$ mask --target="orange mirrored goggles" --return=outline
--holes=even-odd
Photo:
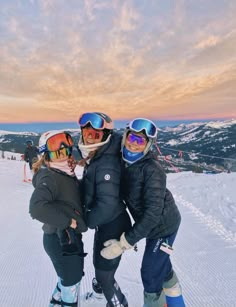
[[[71,155],[72,154],[72,150],[71,146],[70,148],[68,147],[64,147],[66,148],[62,148],[56,151],[50,151],[48,152],[50,159],[57,159],[67,157]]]
[[[82,130],[82,134],[85,139],[87,139],[89,137],[93,139],[99,139],[103,136],[104,132],[101,130],[96,130],[92,128],[83,128]]]
[[[53,152],[59,150],[64,147],[73,147],[74,144],[71,136],[67,133],[62,132],[52,136],[47,140],[46,145],[48,151]]]

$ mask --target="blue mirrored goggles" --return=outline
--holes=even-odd
[[[95,113],[85,113],[83,114],[82,114],[78,121],[79,125],[82,127],[87,126],[85,125],[89,124],[95,129],[102,129],[106,128],[106,124],[104,119],[97,114]]]
[[[144,130],[147,137],[154,138],[157,136],[157,128],[155,124],[150,120],[142,118],[137,118],[130,122],[128,126],[130,129],[131,130],[136,132],[140,132],[143,130]]]

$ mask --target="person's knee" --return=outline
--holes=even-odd
[[[68,287],[74,285],[78,283],[82,280],[84,274],[82,266],[81,268],[77,268],[77,271],[74,270],[74,273],[72,270],[68,270],[68,272],[63,272],[62,277],[62,285],[66,287]]]
[[[181,307],[185,307],[185,304],[184,299],[182,295],[182,290],[179,282],[177,277],[175,273],[174,273],[172,277],[163,284],[163,288],[166,296],[167,305],[170,307],[178,306]]]
[[[165,292],[169,290],[167,289],[172,289],[179,281],[177,276],[175,272],[173,271],[171,278],[166,281],[163,283],[163,287],[165,290]]]
[[[106,285],[111,285],[115,282],[114,281],[115,270],[106,271],[104,270],[98,270],[96,269],[95,271],[95,275],[97,280],[99,284],[103,287]]]

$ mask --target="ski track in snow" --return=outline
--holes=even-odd
[[[51,263],[43,249],[41,223],[31,219],[28,213],[29,199],[33,190],[32,184],[22,183],[23,163],[18,161],[0,161],[1,205],[0,223],[2,225],[0,259],[0,307],[47,307],[53,289],[57,280]],[[185,200],[184,196],[176,193],[174,179],[170,186],[170,190],[174,192],[175,198],[182,215],[182,223],[174,245],[174,252],[172,258],[173,265],[181,282],[182,287],[187,307],[221,307],[236,306],[235,298],[236,286],[235,256],[236,252],[235,235],[227,230],[214,217],[204,214],[190,202]],[[145,241],[138,242],[138,252],[128,250],[123,256],[116,275],[116,279],[129,300],[129,307],[142,307],[143,291],[140,275],[140,269]],[[85,260],[85,275],[81,284],[81,295],[91,290],[91,281],[94,276],[92,260],[93,231],[89,230],[83,237],[85,245],[85,251],[89,253]],[[80,307],[90,307],[84,301]],[[103,303],[91,307],[105,307]]]
[[[190,202],[183,199],[182,195],[175,195],[176,194],[173,195],[175,199],[177,204],[181,204],[182,206],[187,208],[197,217],[201,220],[201,222],[207,225],[210,229],[210,230],[214,232],[226,241],[227,241],[236,246],[236,234],[231,231],[226,230],[224,226],[216,219],[210,215],[208,215],[203,213]]]

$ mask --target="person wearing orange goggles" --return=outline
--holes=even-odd
[[[39,151],[42,155],[40,160],[33,165],[34,174],[32,183],[35,188],[31,197],[29,211],[32,218],[44,223],[43,229],[44,233],[43,238],[43,242],[44,248],[51,260],[58,278],[57,284],[52,294],[50,306],[60,305],[61,306],[77,306],[79,298],[79,292],[80,282],[83,275],[84,261],[83,257],[85,256],[83,249],[82,235],[81,233],[86,231],[87,227],[84,221],[82,204],[79,189],[79,182],[75,175],[74,170],[68,166],[68,162],[72,155],[72,148],[74,144],[70,134],[63,131],[50,131],[42,134],[39,141]]]

